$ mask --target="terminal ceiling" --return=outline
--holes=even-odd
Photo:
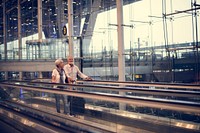
[[[20,2],[21,10],[21,36],[24,37],[31,35],[32,35],[38,32],[37,17],[37,5],[38,0],[0,0],[1,5],[0,6],[0,44],[3,44],[5,40],[4,39],[4,31],[6,34],[6,41],[8,42],[19,39],[18,38],[18,2]],[[46,38],[61,38],[62,36],[58,29],[65,24],[66,22],[67,24],[67,16],[68,11],[67,6],[67,0],[66,1],[60,0],[42,0],[42,26],[45,37]],[[83,29],[80,30],[80,24],[81,18],[87,18],[91,14],[91,10],[95,8],[100,12],[101,12],[112,9],[112,8],[116,8],[116,0],[100,0],[101,4],[100,5],[102,6],[95,7],[94,2],[94,0],[73,0],[73,5],[74,13],[73,18],[74,16],[74,31],[76,31],[75,36],[79,36],[84,34],[79,32],[85,30]],[[124,0],[123,2],[125,6],[125,4],[129,4],[140,0]],[[87,19],[85,19],[84,25],[83,28],[87,28]],[[5,27],[5,32],[4,29],[4,25]]]

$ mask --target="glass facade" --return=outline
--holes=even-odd
[[[200,78],[199,57],[199,44],[200,32],[199,23],[200,19],[199,14],[199,8],[200,0],[191,0],[187,1],[173,0],[124,0],[123,11],[124,49],[125,61],[125,72],[126,80],[157,82],[170,82],[193,83],[199,83]],[[13,61],[24,60],[54,60],[58,58],[66,58],[69,54],[69,43],[68,34],[63,36],[63,26],[68,26],[68,6],[67,1],[57,0],[42,0],[41,12],[42,16],[42,42],[39,38],[38,31],[38,0],[10,0],[1,2],[0,10],[4,13],[0,14],[0,58],[1,62],[13,60]],[[73,31],[74,57],[81,61],[81,65],[84,73],[98,79],[114,80],[118,79],[118,50],[117,21],[116,0],[96,0],[92,1],[88,0],[78,1],[80,0],[73,0]]]

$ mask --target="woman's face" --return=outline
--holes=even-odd
[[[59,65],[60,68],[64,68],[64,62],[61,62]]]
[[[65,65],[63,61],[61,64],[61,68],[63,68]]]

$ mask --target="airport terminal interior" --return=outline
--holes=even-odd
[[[59,132],[74,133],[190,133],[200,133],[200,54],[199,50],[200,44],[200,0],[0,0],[0,113],[0,132],[5,133],[37,133],[55,133]],[[92,80],[86,80],[78,77],[76,83],[52,83],[52,71],[56,68],[55,61],[61,58],[66,65],[68,56],[73,56],[75,65],[86,75],[92,78]],[[61,112],[56,111],[57,96],[61,97],[60,104]],[[64,112],[67,107],[68,113]]]

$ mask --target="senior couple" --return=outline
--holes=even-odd
[[[65,65],[62,59],[57,59],[55,62],[56,67],[52,72],[52,83],[59,83],[64,84],[66,81],[65,80],[67,76],[68,81],[67,81],[68,83],[72,83],[76,82],[77,78],[77,74],[78,76],[85,80],[93,80],[88,76],[87,76],[80,71],[78,67],[74,64],[74,58],[71,56],[70,55],[67,59],[67,64]],[[60,100],[62,99],[64,106],[64,114],[66,114],[70,113],[69,110],[69,102],[67,96],[56,94],[55,95],[56,105],[56,109],[59,114],[60,112]],[[59,87],[57,88],[64,89],[63,87]]]

